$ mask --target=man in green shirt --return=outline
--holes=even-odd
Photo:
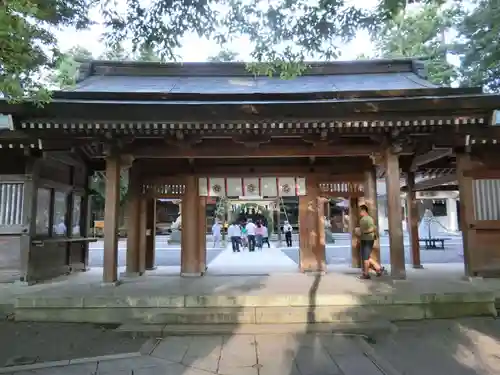
[[[384,271],[383,267],[371,257],[371,255],[377,234],[377,228],[372,217],[368,214],[368,207],[364,205],[359,206],[360,212],[360,224],[359,229],[361,258],[363,262],[363,273],[361,277],[363,279],[370,279],[369,271],[372,267],[378,276],[382,275]]]

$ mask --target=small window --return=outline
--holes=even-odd
[[[36,235],[48,236],[50,227],[50,219],[51,197],[51,190],[42,188],[37,188],[37,200],[36,223]]]
[[[80,222],[81,214],[82,197],[80,196],[75,194],[73,197],[73,202],[72,221],[71,236],[73,237],[77,237],[81,236]]]
[[[67,216],[67,194],[62,192],[57,191],[54,193],[53,214],[53,236],[63,236],[67,235],[66,214]]]

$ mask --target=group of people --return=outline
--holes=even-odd
[[[232,248],[233,252],[240,252],[241,247],[245,248],[248,247],[249,252],[254,252],[256,248],[262,250],[264,244],[267,244],[269,249],[270,247],[268,229],[260,220],[254,223],[252,219],[249,219],[245,222],[235,222],[230,225],[228,229],[228,235],[231,240]]]

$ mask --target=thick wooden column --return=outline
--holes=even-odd
[[[147,207],[147,203],[148,197],[143,196],[140,200],[140,206],[139,229],[140,227],[139,234],[139,240],[138,263],[138,267],[140,275],[144,274],[146,270],[146,263],[147,235],[148,231],[147,226],[147,218],[148,214]]]
[[[37,206],[39,177],[41,164],[40,159],[32,157],[27,157],[25,172],[26,174],[26,179],[24,182],[23,205],[23,229],[20,238],[20,282],[30,283],[34,282],[34,275],[35,271],[31,257],[32,254],[31,249],[33,236],[36,236],[36,228]]]
[[[199,205],[198,214],[199,228],[198,226],[199,231],[198,236],[198,245],[200,264],[200,269],[203,274],[207,270],[206,258],[206,231],[207,227],[206,222],[206,197],[199,197],[199,201],[200,201]]]
[[[406,200],[408,212],[408,216],[407,225],[410,237],[411,252],[412,260],[412,264],[413,268],[423,268],[421,263],[420,256],[420,249],[418,228],[419,222],[419,215],[415,188],[415,174],[412,172],[408,172],[406,176],[406,183],[408,190],[406,196]]]
[[[126,265],[126,272],[125,276],[137,276],[139,273],[139,252],[140,230],[140,218],[141,202],[140,180],[138,174],[137,163],[131,167],[129,177],[129,191],[127,205],[127,242]]]
[[[377,186],[376,171],[374,167],[369,170],[365,171],[364,190],[364,197],[365,205],[368,207],[370,216],[373,218],[378,232],[379,230],[378,211],[377,190]],[[378,235],[375,241],[373,250],[371,254],[371,257],[378,262],[380,262],[380,241]]]
[[[389,230],[390,259],[391,269],[391,277],[399,279],[406,278],[405,264],[404,241],[402,223],[402,209],[401,200],[400,177],[399,157],[388,147],[385,153],[386,181],[387,191],[388,218]]]
[[[351,266],[354,268],[361,268],[360,243],[359,237],[355,235],[355,228],[359,226],[359,203],[358,198],[349,198],[349,231],[351,234]]]
[[[115,283],[118,279],[117,275],[118,243],[118,229],[120,194],[120,157],[114,155],[106,158],[105,210],[104,221],[104,250],[103,283]]]
[[[146,218],[146,243],[145,262],[145,266],[146,270],[153,270],[156,268],[155,263],[155,257],[156,235],[156,198],[148,198],[146,204],[146,209],[147,213]]]
[[[300,270],[303,272],[326,272],[325,251],[324,213],[324,200],[321,196],[317,182],[314,178],[306,178],[306,190],[307,195],[299,197],[299,240]]]
[[[202,271],[200,268],[199,233],[199,205],[200,203],[198,191],[198,182],[196,176],[187,176],[185,179],[185,192],[182,201],[182,226],[181,261],[181,276],[202,276]]]
[[[471,240],[472,240],[470,224],[474,219],[474,209],[473,186],[472,177],[467,177],[465,174],[472,166],[470,155],[466,153],[457,153],[456,158],[457,176],[460,198],[460,230],[462,231],[463,243],[464,265],[464,272],[466,276],[473,276],[472,265]]]

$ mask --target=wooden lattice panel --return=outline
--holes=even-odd
[[[339,182],[337,183],[320,183],[319,186],[321,194],[328,196],[349,197],[356,197],[363,196],[363,185],[358,183],[353,183]]]
[[[160,197],[180,197],[184,195],[185,189],[185,185],[181,184],[143,184],[142,189],[142,193],[145,194],[152,195]]]

